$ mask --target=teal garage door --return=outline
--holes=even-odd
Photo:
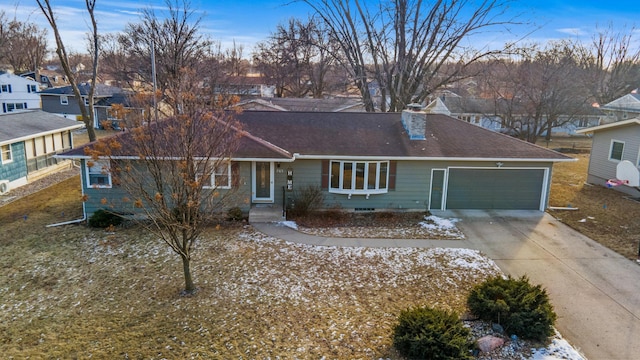
[[[446,209],[499,209],[528,210],[539,210],[542,196],[542,191],[546,172],[542,169],[506,169],[502,168],[484,169],[454,169],[449,169],[449,174],[446,205]]]

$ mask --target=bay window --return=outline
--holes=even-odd
[[[388,190],[389,161],[330,161],[330,181],[329,192],[349,194],[367,194],[386,193]]]

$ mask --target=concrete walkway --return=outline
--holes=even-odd
[[[533,283],[542,285],[547,289],[558,317],[556,326],[564,337],[591,360],[640,359],[640,266],[564,225],[548,214],[534,211],[445,211],[435,214],[442,217],[455,217],[463,220],[457,223],[467,239],[446,241],[439,240],[352,239],[319,237],[303,234],[292,229],[274,224],[252,224],[256,229],[274,237],[293,242],[325,246],[406,247],[441,247],[470,248],[480,250],[490,258],[506,273],[516,277],[527,275]]]

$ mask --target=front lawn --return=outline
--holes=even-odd
[[[400,311],[414,305],[427,305],[464,312],[466,295],[472,286],[499,271],[492,262],[475,251],[455,249],[378,249],[319,247],[287,243],[266,236],[242,225],[208,231],[198,244],[193,261],[193,272],[199,291],[194,297],[179,296],[183,283],[180,260],[165,245],[135,227],[121,228],[112,233],[76,225],[47,228],[43,225],[60,221],[63,210],[74,217],[80,194],[61,196],[78,182],[74,178],[1,208],[0,259],[3,275],[0,279],[0,350],[4,358],[196,358],[272,358],[281,357],[316,358],[397,358],[390,347],[392,328]]]

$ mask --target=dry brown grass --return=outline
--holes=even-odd
[[[598,242],[630,259],[637,259],[640,237],[640,203],[628,199],[627,195],[606,187],[585,185],[587,174],[589,157],[589,153],[571,155],[579,160],[571,163],[562,163],[554,165],[553,183],[551,189],[550,206],[565,207],[569,206],[579,209],[574,211],[549,211],[552,215],[571,227],[588,236]],[[583,139],[580,143],[582,147],[591,144]]]
[[[82,129],[74,132],[73,136],[74,140],[74,146],[77,147],[81,145],[85,144],[89,142],[89,138],[86,129]],[[112,135],[119,131],[113,130],[105,130],[95,129],[96,135],[98,139]]]
[[[3,358],[111,358],[168,359],[202,358],[211,359],[242,358],[398,358],[390,347],[392,328],[400,311],[411,306],[428,304],[442,308],[463,311],[466,295],[472,286],[498,271],[494,264],[473,251],[460,250],[331,248],[292,244],[266,237],[248,227],[239,226],[209,230],[198,244],[193,262],[194,275],[199,291],[194,297],[179,296],[183,283],[180,260],[164,244],[135,227],[118,229],[114,234],[79,225],[45,228],[46,224],[74,218],[80,207],[77,177],[56,186],[0,208],[1,233],[0,276],[0,352]],[[63,210],[67,219],[60,219]]]

